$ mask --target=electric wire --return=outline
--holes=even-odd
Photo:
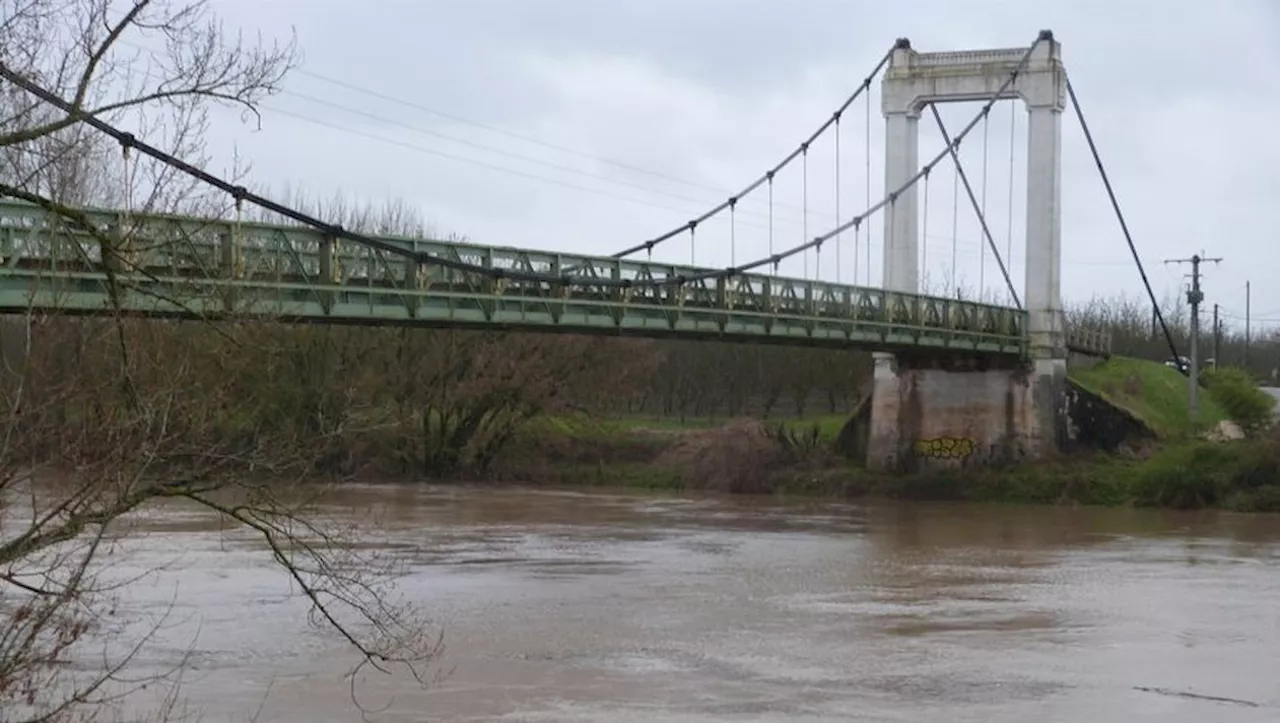
[[[521,170],[493,164],[480,160],[450,153],[445,151],[387,137],[287,110],[270,105],[264,104],[261,110],[314,125],[377,141],[401,148],[472,165],[573,190],[654,208],[685,214],[687,210],[598,188],[594,188]],[[692,199],[685,199],[698,203],[702,203]]]
[[[284,89],[284,94],[415,132],[542,166],[702,206],[707,201],[544,160],[410,124],[300,92]],[[264,103],[262,109],[309,123],[512,175],[580,191],[663,209],[686,213],[679,209],[539,175],[396,140],[311,117]],[[443,117],[476,126],[543,146],[654,176],[679,180],[675,177],[550,143],[456,116],[310,72],[302,72],[331,83]],[[886,65],[891,55],[891,49],[839,109],[810,135],[808,143],[821,136],[856,98],[869,89],[871,82]],[[724,211],[728,204],[727,200],[696,219],[699,224]],[[750,198],[749,193],[759,186],[758,181],[733,198],[739,203]],[[772,172],[780,171],[795,159],[795,151],[773,168]],[[724,191],[694,182],[688,184],[719,193]],[[668,237],[677,235],[686,228],[686,224],[672,229]],[[624,256],[646,246],[642,244],[614,257]],[[797,208],[793,205],[778,202],[779,208]],[[760,216],[760,212],[738,209],[744,213]],[[151,52],[142,46],[123,42],[146,52]],[[661,238],[646,248],[650,253]],[[828,215],[810,209],[809,214]]]
[[[717,194],[726,194],[724,189],[573,148],[551,142],[434,108],[303,68],[294,68],[289,72],[309,77],[362,94],[462,124],[467,125],[552,150],[609,165],[625,170],[669,181]],[[340,109],[357,112],[347,107],[290,90],[283,90],[281,94],[292,95]],[[118,44],[131,47],[149,54],[156,60],[153,49],[124,39],[117,39]],[[499,153],[507,153],[493,147],[461,140],[435,133],[435,134]],[[789,204],[779,203],[781,208],[795,208]],[[426,132],[405,124],[405,126],[421,132]],[[152,74],[144,71],[143,76],[148,78]]]
[[[594,161],[632,172],[657,178],[722,195],[728,193],[724,189],[659,171],[653,170],[607,157],[555,143],[464,117],[364,87],[302,68],[296,68],[292,72],[373,97],[455,122],[484,130],[559,152]],[[795,208],[789,204],[779,203],[780,208]]]
[[[392,126],[429,136],[536,165],[617,185],[702,206],[707,200],[647,186],[527,155],[506,150],[434,130],[415,126],[398,120],[294,91],[285,90],[283,94],[300,98],[309,102],[339,110]],[[300,114],[264,104],[264,109],[296,118],[303,118]],[[743,209],[738,210],[751,215],[763,217],[764,213]],[[363,133],[350,128],[346,131],[376,138],[375,134]],[[531,174],[521,174],[537,180],[553,180]],[[448,156],[453,159],[468,162],[472,160],[459,156]],[[497,166],[488,163],[485,167],[500,170]]]

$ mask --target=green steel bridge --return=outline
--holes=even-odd
[[[707,269],[671,264],[409,238],[379,239],[402,253],[337,239],[310,228],[178,216],[133,214],[116,210],[80,210],[89,228],[28,203],[0,200],[0,313],[130,314],[191,319],[259,318],[295,322],[541,331],[663,338],[718,339],[886,351],[933,350],[944,353],[1013,356],[1026,355],[1026,311],[995,305],[818,281],[745,273],[705,279]],[[501,279],[414,257],[424,251],[436,258],[517,273]],[[1107,339],[1077,331],[1069,345],[1086,353],[1106,353]],[[559,276],[571,271],[577,280],[570,284],[520,278],[520,273]]]

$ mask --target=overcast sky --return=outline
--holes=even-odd
[[[232,114],[218,116],[212,141],[215,159],[228,160],[233,148],[253,163],[253,183],[372,200],[400,198],[418,208],[441,233],[459,233],[476,242],[608,254],[681,224],[752,180],[796,146],[851,93],[898,36],[907,36],[920,51],[1026,46],[1042,27],[1053,29],[1158,295],[1174,292],[1187,271],[1161,262],[1202,251],[1226,260],[1206,270],[1205,292],[1230,315],[1244,315],[1246,280],[1253,280],[1253,317],[1280,322],[1280,221],[1280,146],[1271,130],[1280,116],[1280,6],[1274,0],[972,1],[859,2],[846,0],[380,0],[353,4],[321,0],[214,0],[227,22],[271,37],[297,32],[305,63],[286,83],[287,92],[267,102],[261,130],[249,129]],[[839,162],[829,133],[809,156],[807,215],[799,163],[775,185],[774,245],[784,249],[835,225],[835,167],[841,170],[841,218],[866,207],[868,157],[873,201],[884,195],[879,83],[872,86],[870,154],[861,98],[841,125]],[[1064,116],[1064,292],[1070,301],[1140,289],[1140,281],[1074,116]],[[1013,281],[1022,293],[1026,113],[1004,102],[993,112],[987,132],[987,217],[1002,254],[1011,241]],[[982,264],[981,232],[963,195],[953,235],[953,167],[944,164],[930,182],[924,265],[933,284],[950,280],[953,242],[959,283],[1001,294],[1004,286],[989,255]],[[736,214],[736,262],[768,255],[769,203],[760,192]],[[695,262],[724,266],[731,261],[728,218],[699,232]],[[866,242],[847,233],[840,242],[840,279],[867,281]],[[836,278],[835,248],[828,247],[821,258],[789,261],[782,272]],[[984,134],[981,124],[962,148],[966,171],[981,196]],[[691,254],[687,234],[658,247],[653,258],[687,263]],[[943,112],[953,134],[979,110],[979,104],[954,104]],[[880,282],[882,221],[872,222],[870,281]],[[921,122],[921,161],[943,148],[932,122]]]

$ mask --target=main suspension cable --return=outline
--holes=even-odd
[[[889,49],[857,88],[806,140],[774,166],[729,198],[744,199],[803,154],[810,144],[817,140],[858,97],[870,90],[872,82],[889,62],[897,45],[896,41],[894,46]],[[685,224],[638,244],[611,255],[614,258],[621,258],[641,250],[648,249],[682,233],[689,225]],[[700,223],[728,209],[729,201],[725,200],[688,223]]]
[[[1073,86],[1068,75],[1066,82],[1068,95],[1113,208],[1130,251],[1152,304],[1153,309],[1173,358],[1178,359],[1179,355],[1173,338],[1152,288],[1115,193]]]

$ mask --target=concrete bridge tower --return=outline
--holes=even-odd
[[[907,470],[943,461],[997,462],[1005,459],[1043,456],[1059,447],[1065,438],[1066,343],[1060,277],[1061,235],[1061,126],[1066,97],[1066,79],[1058,42],[1044,30],[1026,65],[1001,98],[1023,101],[1028,112],[1027,198],[1024,305],[1028,313],[1030,357],[1026,362],[948,361],[904,354],[876,354],[867,454],[871,468]],[[990,100],[1026,55],[1026,48],[950,52],[918,53],[903,38],[896,47],[882,82],[882,108],[886,123],[886,190],[900,187],[919,170],[918,127],[921,114],[931,103]],[[918,292],[920,274],[917,188],[914,184],[885,209],[884,287],[893,291]]]

